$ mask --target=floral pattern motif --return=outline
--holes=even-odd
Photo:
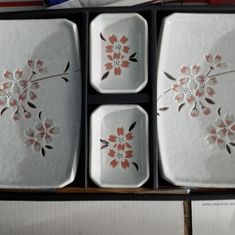
[[[178,106],[178,112],[185,106],[189,106],[189,113],[191,117],[197,117],[201,114],[206,116],[211,114],[211,110],[210,105],[214,105],[216,103],[211,99],[216,95],[215,86],[217,85],[219,76],[228,73],[235,71],[227,71],[211,75],[211,72],[217,69],[224,69],[228,67],[226,62],[224,62],[222,56],[218,54],[218,55],[213,56],[210,54],[205,54],[205,60],[209,67],[207,72],[202,71],[202,69],[200,65],[195,64],[191,66],[183,65],[180,69],[180,77],[177,79],[168,73],[164,72],[165,76],[170,80],[174,82],[169,89],[164,92],[158,97],[158,101],[168,92],[172,91],[176,94],[173,97],[176,102]],[[158,116],[160,113],[160,111],[164,111],[169,109],[169,107],[162,107],[158,109]]]
[[[110,161],[110,165],[114,168],[119,165],[124,169],[126,169],[130,167],[130,162],[135,167],[138,172],[138,164],[135,162],[131,161],[131,158],[135,157],[134,156],[134,155],[131,144],[129,142],[134,139],[133,133],[132,132],[136,124],[136,122],[135,122],[130,125],[128,132],[125,133],[124,128],[122,127],[118,127],[116,131],[116,134],[113,134],[109,135],[108,140],[102,139],[100,139],[102,145],[101,148],[102,149],[109,147],[108,150],[107,155],[113,159]]]
[[[25,142],[25,146],[28,147],[32,147],[32,149],[36,152],[40,152],[43,157],[44,157],[46,153],[46,149],[53,149],[53,148],[50,144],[52,143],[53,137],[59,133],[59,127],[54,127],[53,124],[53,120],[49,118],[46,118],[44,122],[41,121],[41,111],[39,114],[40,121],[35,125],[34,129],[30,128],[26,129],[25,132],[27,139]]]
[[[0,84],[0,117],[9,109],[13,110],[12,120],[16,122],[21,120],[22,117],[26,120],[31,118],[33,115],[33,111],[37,111],[37,107],[35,102],[38,98],[38,94],[36,93],[41,87],[40,83],[48,79],[57,78],[61,78],[65,83],[69,81],[67,77],[69,73],[70,63],[68,62],[63,72],[58,74],[46,75],[48,72],[48,68],[45,66],[43,61],[39,59],[34,60],[30,58],[27,62],[28,68],[24,71],[20,69],[17,69],[14,71],[5,70],[3,73],[3,80]],[[25,128],[25,134],[27,138],[25,145],[32,148],[35,152],[40,152],[43,157],[44,157],[46,153],[46,149],[54,149],[51,145],[53,139],[55,135],[59,134],[59,127],[53,126],[53,120],[49,118],[45,118],[44,123],[41,119],[42,110],[39,114],[39,122],[35,125],[34,129],[30,128]]]
[[[106,71],[103,75],[101,79],[102,80],[106,79],[109,75],[111,71],[113,71],[115,76],[120,76],[122,73],[122,69],[125,69],[129,67],[131,61],[132,62],[138,62],[138,61],[135,57],[137,53],[136,52],[130,55],[129,56],[130,47],[127,45],[128,39],[125,35],[121,36],[119,40],[115,33],[108,37],[108,40],[104,38],[104,37],[101,32],[100,34],[100,38],[105,42],[107,42],[107,44],[105,47],[105,51],[108,62],[104,64],[105,69]]]
[[[209,144],[216,144],[219,149],[223,150],[227,150],[228,153],[231,154],[231,147],[235,145],[234,140],[235,142],[235,117],[231,114],[225,114],[224,118],[221,118],[220,109],[219,107],[218,112],[219,118],[215,121],[213,125],[210,125],[206,127],[206,131],[210,134],[209,135],[206,139]]]

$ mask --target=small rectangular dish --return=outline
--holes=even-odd
[[[99,93],[136,93],[142,90],[147,83],[148,77],[148,26],[146,21],[143,17],[136,13],[117,13],[115,14],[100,14],[90,23],[90,83]]]
[[[1,53],[0,62],[0,70],[2,75],[0,79],[0,147],[1,151],[0,158],[0,188],[22,188],[26,189],[35,188],[57,188],[62,187],[73,181],[76,173],[78,158],[78,148],[81,117],[81,91],[80,60],[78,50],[78,34],[76,24],[64,19],[57,19],[53,20],[0,20],[0,36],[1,40],[0,49]]]
[[[95,110],[91,115],[90,128],[90,177],[99,187],[126,188],[134,188],[139,187],[145,183],[149,176],[149,157],[148,134],[148,116],[144,109],[137,105],[102,105]]]
[[[158,70],[157,98],[158,114],[158,130],[161,164],[163,176],[169,181],[176,185],[194,187],[208,187],[235,188],[235,110],[234,106],[235,94],[235,58],[234,54],[235,48],[234,40],[235,36],[235,14],[182,14],[178,13],[169,16],[164,20]]]

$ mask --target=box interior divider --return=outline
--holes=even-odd
[[[159,174],[158,161],[157,133],[156,128],[157,124],[156,117],[157,113],[156,108],[156,97],[157,45],[158,34],[163,18],[175,12],[202,13],[235,13],[235,6],[153,6],[139,7],[96,8],[51,10],[7,13],[0,13],[0,20],[7,19],[44,19],[65,18],[72,21],[77,24],[79,33],[81,53],[82,87],[82,102],[83,106],[82,111],[81,146],[81,150],[77,174],[74,182],[64,188],[51,191],[25,190],[1,190],[0,196],[0,200],[78,200],[189,200],[222,199],[230,199],[235,198],[235,189],[193,189],[189,192],[186,188],[180,187],[176,187],[166,182]],[[150,178],[140,189],[106,189],[97,187],[89,177],[89,128],[90,115],[93,110],[100,105],[105,104],[139,104],[148,112],[150,128]],[[148,21],[149,35],[149,63],[148,67],[149,77],[147,86],[140,92],[136,94],[123,94],[121,100],[119,94],[100,94],[93,89],[89,82],[89,25],[92,19],[102,13],[117,13],[120,12],[136,12],[142,15]]]

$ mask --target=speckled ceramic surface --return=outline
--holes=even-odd
[[[78,34],[76,25],[69,21],[62,19],[57,20],[20,20],[0,21],[0,35],[1,41],[0,48],[1,52],[0,63],[1,76],[0,81],[0,147],[1,151],[0,158],[0,188],[52,188],[61,187],[74,180],[78,157],[77,153],[79,137],[81,113],[81,95],[80,66],[78,50]]]
[[[134,13],[117,13],[115,14],[100,14],[91,22],[90,29],[90,81],[92,86],[100,93],[136,93],[143,89],[147,83],[148,77],[148,27],[147,22],[141,15]]]
[[[148,134],[148,116],[144,109],[137,105],[102,105],[93,112],[91,118],[90,147],[90,175],[92,179],[99,187],[127,188],[125,187],[132,188],[139,187],[145,183],[149,176],[149,157]]]
[[[234,92],[235,88],[235,46],[234,42],[235,34],[235,14],[174,14],[169,16],[164,20],[161,43],[158,72],[157,96],[158,118],[158,129],[161,165],[163,176],[169,181],[177,185],[185,186],[208,187],[235,187],[235,110],[234,106],[235,94]]]

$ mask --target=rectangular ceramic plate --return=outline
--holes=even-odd
[[[163,174],[166,179],[177,185],[187,186],[210,187],[235,187],[235,110],[234,106],[235,94],[235,53],[235,45],[234,41],[235,35],[235,14],[173,14],[165,19],[163,26],[158,72],[158,86],[157,90],[158,98],[158,131],[161,162]]]
[[[91,84],[98,92],[105,93],[136,93],[143,89],[147,83],[148,77],[148,63],[147,59],[148,51],[148,27],[147,22],[141,15],[134,13],[117,13],[115,14],[101,14],[92,21],[90,27],[90,80]]]
[[[149,176],[149,163],[148,130],[148,117],[146,112],[138,105],[102,105],[94,111],[91,117],[90,148],[90,175],[93,181],[100,187],[119,187],[124,188],[128,187],[130,188],[139,187],[146,182]]]
[[[81,104],[80,70],[78,48],[78,32],[75,24],[63,19],[55,20],[20,20],[0,21],[0,36],[1,40],[0,49],[1,53],[0,62],[1,80],[0,87],[0,147],[1,151],[0,158],[0,188],[52,188],[61,187],[73,181],[76,171],[78,156],[77,157],[78,140],[80,128]]]

